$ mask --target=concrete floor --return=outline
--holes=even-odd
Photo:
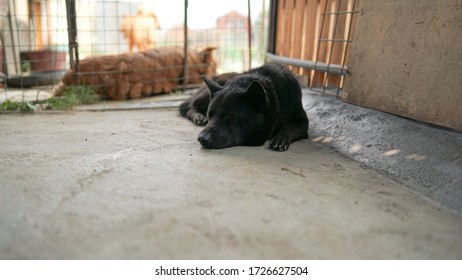
[[[201,128],[178,116],[175,108],[137,111],[10,114],[0,116],[0,156],[2,163],[0,174],[0,259],[268,259],[462,259],[462,217],[435,205],[375,171],[367,169],[320,143],[307,140],[294,143],[287,152],[273,152],[263,147],[238,147],[219,150],[201,150],[196,138]]]
[[[323,144],[389,177],[422,196],[454,212],[462,215],[462,133],[449,130],[414,121],[378,111],[345,103],[338,99],[305,92],[303,99],[307,113],[310,118],[310,128],[315,136],[311,139]]]

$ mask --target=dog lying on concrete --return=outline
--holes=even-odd
[[[78,85],[87,85],[94,86],[100,96],[104,99],[122,100],[140,98],[158,94],[167,93],[173,90],[177,86],[183,84],[184,74],[184,51],[182,47],[166,47],[135,53],[127,53],[92,57],[81,60],[79,64],[79,71],[77,72],[75,68],[68,70],[55,91],[55,96],[59,96],[67,86]],[[188,49],[188,75],[187,84],[198,84],[202,82],[201,75],[212,76],[216,73],[216,62],[212,53],[215,47],[207,47],[200,50]]]
[[[204,82],[199,89],[189,98],[180,105],[179,109],[181,115],[187,118],[197,125],[204,126],[207,124],[207,119],[206,114],[210,101],[210,91],[207,85]],[[225,85],[227,81],[240,74],[232,72],[234,73],[226,73],[218,75],[212,77],[211,80],[215,82],[221,86]]]
[[[277,151],[286,151],[292,142],[302,139],[308,138],[308,127],[309,123],[306,113],[303,108],[301,98],[301,88],[295,76],[285,67],[279,64],[272,63],[251,70],[239,75],[234,73],[230,73],[216,76],[211,79],[203,76],[205,84],[194,94],[179,107],[180,113],[198,125],[206,125],[197,139],[204,148],[216,149],[240,145],[247,146],[254,146],[263,145],[268,139],[270,148]]]

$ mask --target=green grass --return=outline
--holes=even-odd
[[[1,111],[10,112],[20,112],[24,113],[28,112],[32,112],[36,110],[36,107],[31,103],[27,101],[17,101],[5,100],[4,102],[0,104],[0,109]]]
[[[48,104],[47,109],[54,110],[68,110],[75,106],[85,104],[91,104],[96,103],[100,101],[100,96],[96,92],[96,88],[89,86],[68,86],[63,92],[61,96],[55,97],[48,100]]]

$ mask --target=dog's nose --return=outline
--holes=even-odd
[[[201,145],[205,147],[210,142],[211,138],[211,134],[206,132],[201,132],[198,137],[198,141],[199,141]]]

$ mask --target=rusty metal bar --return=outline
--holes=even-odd
[[[189,73],[188,52],[188,0],[184,0],[184,52],[183,73],[183,90],[186,90],[189,78]]]
[[[250,0],[248,0],[248,19],[247,17],[248,23],[248,51],[249,69],[252,68],[252,32],[251,17],[251,13]]]
[[[319,39],[319,41],[328,42],[352,42],[352,40],[340,39],[331,39],[321,38],[323,39]],[[335,34],[335,31],[334,32]]]
[[[321,21],[321,25],[319,33],[317,48],[316,52],[315,61],[315,65],[318,64],[319,56],[319,51],[321,47],[320,44],[323,31],[324,27],[325,16],[323,13]],[[324,12],[324,14],[327,10],[327,2],[329,1],[325,1]]]
[[[354,13],[351,13],[351,16],[350,21],[348,25],[347,40],[346,44],[342,58],[342,61],[341,66],[343,70],[345,67],[346,55],[348,51],[349,46],[349,42],[353,41],[350,39],[351,35],[351,29],[352,29]],[[353,4],[351,8],[353,12],[355,9],[357,0],[353,0]],[[343,81],[344,77],[341,77],[340,81],[340,85]],[[362,15],[362,9],[358,10],[360,11],[355,11],[355,13],[357,12],[361,12]],[[339,87],[337,90],[337,97],[339,93]]]
[[[268,53],[275,53],[276,49],[277,26],[277,12],[278,14],[277,8],[278,4],[278,0],[271,0],[270,5],[270,17],[269,28],[268,45],[267,49]]]
[[[68,45],[69,51],[70,67],[75,68],[76,72],[79,72],[79,56],[77,36],[77,28],[76,17],[77,19],[75,4],[75,0],[66,0],[67,23],[68,25]]]
[[[9,28],[10,28],[11,45],[13,52],[13,56],[15,71],[17,73],[19,73],[17,58],[15,54],[16,54],[15,43],[13,29],[12,17],[11,12],[10,1],[8,1],[7,5],[8,5],[7,9],[8,9],[7,15]],[[8,69],[3,70],[9,75],[12,74],[8,72]],[[6,61],[6,57],[4,57],[3,60]],[[13,0],[13,5],[15,5],[15,3]],[[17,22],[16,20],[16,24],[17,26]]]
[[[363,12],[360,10],[356,10],[355,12],[353,8],[353,11],[347,11],[337,12],[327,13],[323,13],[323,15],[329,15],[338,14],[336,15],[345,14],[353,14]]]
[[[327,67],[329,68],[331,64],[333,51],[334,47],[334,43],[339,42],[343,42],[346,40],[340,39],[335,39],[337,32],[339,14],[338,13],[340,10],[342,0],[338,0],[338,2],[336,12],[336,13],[331,14],[335,16],[334,19],[332,39],[319,39],[319,41],[323,40],[324,41],[328,41],[332,42],[330,45]],[[325,92],[327,81],[328,83],[329,77],[329,73],[328,71],[324,78],[323,85],[323,92]],[[339,85],[338,83],[337,88],[338,90],[340,86],[340,81],[339,79]],[[337,97],[339,92],[337,89],[337,95]]]

